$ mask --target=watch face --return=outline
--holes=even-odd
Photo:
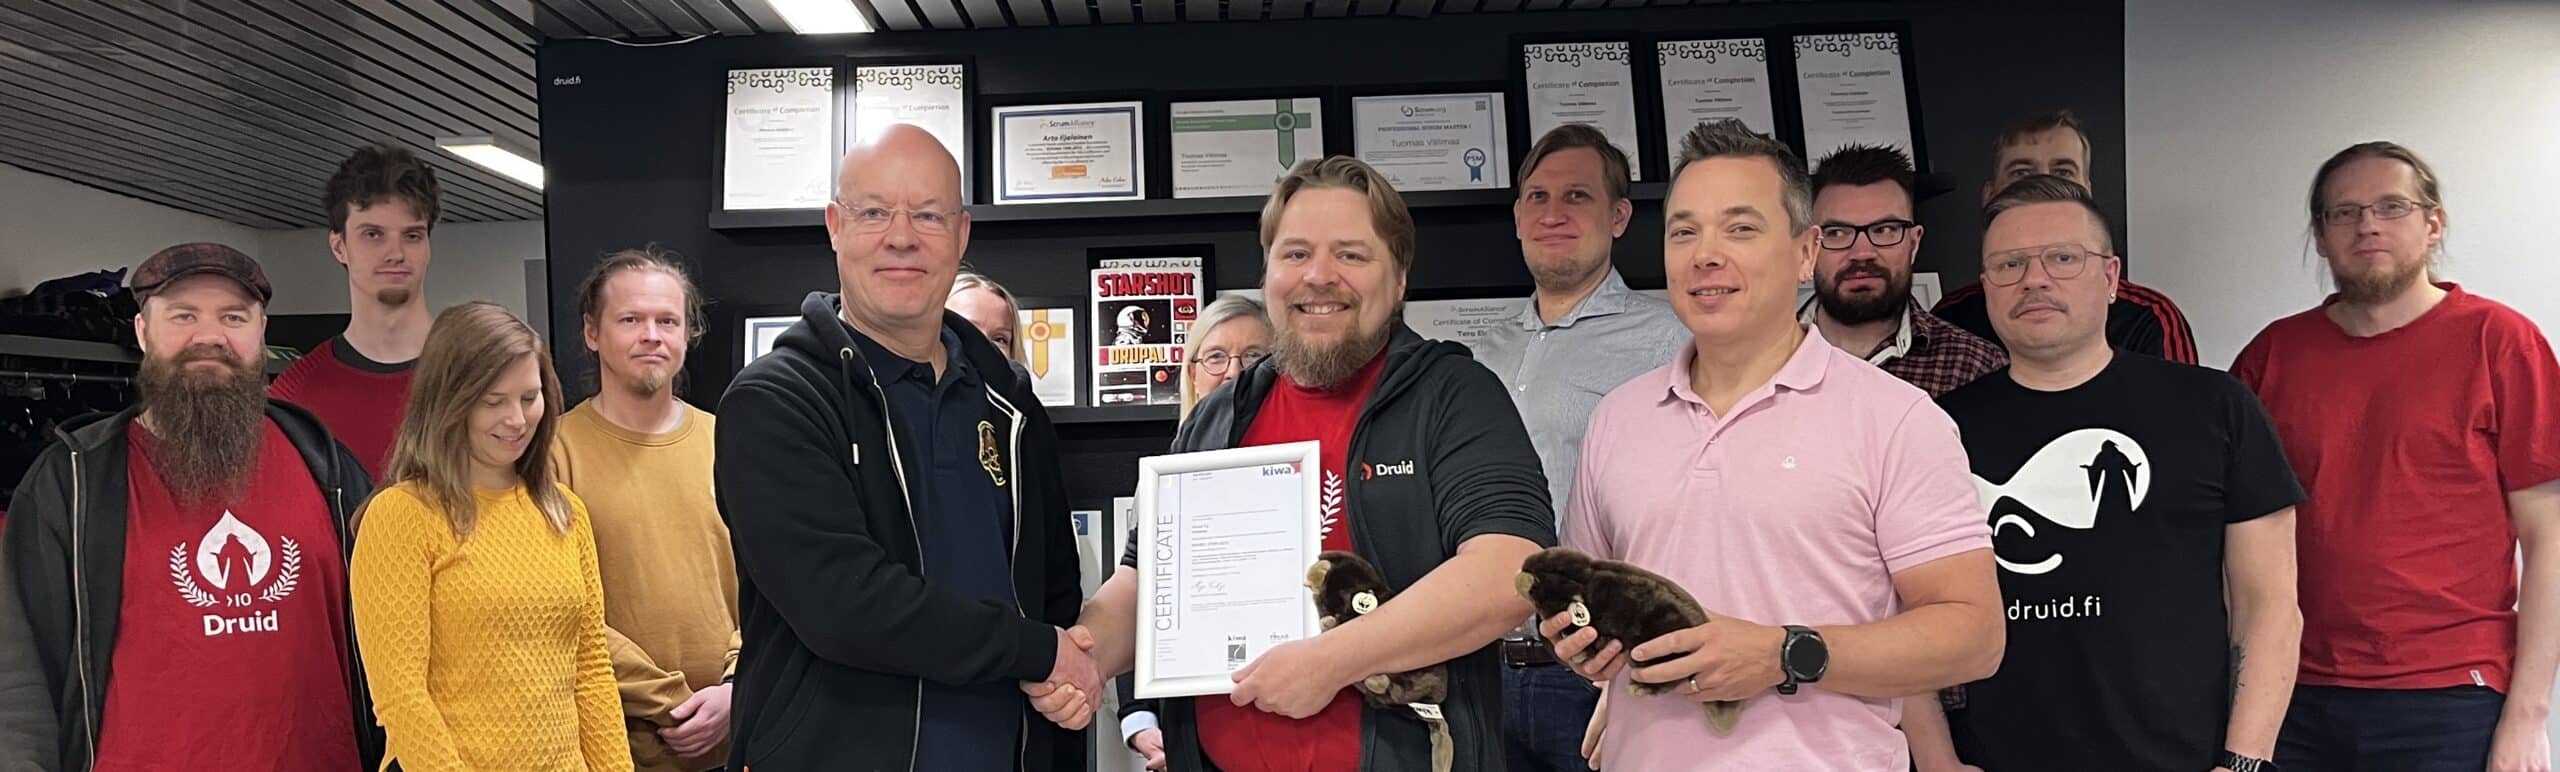
[[[1827,645],[1823,639],[1811,633],[1798,633],[1791,638],[1786,649],[1787,668],[1800,680],[1807,681],[1819,679],[1827,668]]]

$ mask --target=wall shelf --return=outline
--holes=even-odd
[[[1178,419],[1178,407],[1169,405],[1154,406],[1054,407],[1046,409],[1052,422],[1059,425],[1082,424],[1132,423],[1175,423]]]
[[[1259,197],[1230,197],[1206,199],[1157,199],[1125,201],[1005,205],[980,204],[968,207],[973,223],[1049,222],[1054,221],[1102,221],[1213,216],[1259,216],[1266,199]],[[720,211],[709,214],[708,225],[712,230],[823,228],[823,209],[797,210]],[[1471,190],[1467,191],[1429,191],[1405,195],[1409,209],[1432,209],[1506,206],[1513,198],[1509,190]],[[1636,186],[1636,199],[1660,198],[1662,186],[1647,183]]]

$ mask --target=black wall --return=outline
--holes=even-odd
[[[713,231],[706,218],[718,205],[717,153],[726,69],[825,64],[848,56],[971,56],[981,104],[1023,95],[1110,95],[1508,81],[1514,59],[1513,36],[1608,32],[1757,32],[1803,24],[1907,23],[1930,166],[1956,190],[1923,202],[1918,216],[1928,228],[1920,269],[1944,272],[1950,289],[1973,278],[1979,246],[1978,189],[1989,169],[1991,141],[2003,123],[2029,110],[2068,105],[2088,122],[2098,196],[2121,226],[2123,190],[2123,10],[2121,2],[1858,2],[1333,19],[1278,22],[1146,24],[812,38],[764,36],[641,48],[590,41],[549,42],[539,57],[553,342],[568,373],[592,368],[579,340],[575,285],[603,252],[655,242],[691,257],[712,307],[710,332],[691,352],[689,399],[710,409],[737,366],[737,316],[791,307],[807,292],[837,287],[825,234],[818,228]],[[1156,244],[1214,244],[1213,280],[1221,289],[1256,286],[1260,263],[1253,215],[1225,214],[1146,220],[979,222],[965,258],[1027,297],[1082,297],[1088,248]],[[1419,208],[1419,252],[1410,282],[1417,294],[1469,287],[1525,295],[1528,284],[1506,206]],[[1068,425],[1070,479],[1134,480],[1134,456],[1160,449],[1172,426],[1162,423]],[[1658,204],[1642,204],[1615,260],[1633,286],[1661,287]],[[1125,483],[1077,491],[1083,500],[1125,492]],[[1162,142],[1163,128],[1150,122],[1150,143]]]

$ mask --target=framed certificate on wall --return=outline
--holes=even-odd
[[[1353,97],[1354,155],[1384,174],[1398,191],[1406,193],[1442,190],[1507,189],[1511,185],[1508,133],[1504,94],[1497,91]]]
[[[721,163],[721,207],[727,211],[824,208],[831,192],[837,139],[833,67],[798,67],[732,70],[727,73]]]
[[[1554,128],[1568,124],[1587,124],[1597,129],[1628,157],[1632,179],[1642,181],[1647,151],[1640,139],[1635,73],[1631,57],[1632,44],[1624,41],[1604,42],[1529,43],[1521,46],[1522,76],[1529,142],[1533,142]]]
[[[993,136],[994,202],[999,205],[1075,201],[1124,201],[1144,199],[1144,104],[1136,101],[1071,104],[1005,106],[992,109],[990,122]]]
[[[851,87],[844,92],[849,114],[845,150],[894,124],[912,124],[935,136],[961,165],[964,199],[975,187],[964,183],[973,175],[969,121],[974,100],[966,62],[905,62],[890,60],[871,61],[857,60],[851,67]]]
[[[1677,158],[1679,145],[1687,133],[1697,125],[1727,118],[1740,119],[1750,130],[1779,137],[1765,38],[1744,37],[1740,38],[1671,40],[1657,41],[1655,46],[1668,158]]]
[[[1806,161],[1811,164],[1846,145],[1857,144],[1894,147],[1912,155],[1917,169],[1926,170],[1915,135],[1916,118],[1908,94],[1904,33],[1888,31],[1793,35],[1796,82]]]

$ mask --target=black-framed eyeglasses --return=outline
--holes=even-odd
[[[2004,287],[2019,284],[2026,276],[2030,263],[2041,263],[2048,276],[2056,280],[2072,279],[2084,274],[2090,264],[2112,256],[2068,245],[2018,250],[1993,254],[1985,260],[1983,280],[1991,285]]]
[[[858,207],[836,201],[842,217],[852,231],[865,234],[885,232],[899,215],[905,215],[914,229],[920,234],[940,236],[949,233],[960,213],[956,211],[896,208],[873,205]]]
[[[2319,218],[2322,223],[2329,226],[2344,226],[2358,224],[2361,220],[2364,212],[2370,210],[2375,218],[2381,220],[2395,220],[2404,218],[2419,211],[2430,208],[2427,204],[2396,197],[2383,199],[2370,204],[2345,204],[2332,206],[2322,210]]]
[[[1862,232],[1871,245],[1882,248],[1897,245],[1905,239],[1910,228],[1917,224],[1913,221],[1898,219],[1886,219],[1860,226],[1840,224],[1827,224],[1820,227],[1818,237],[1820,246],[1825,249],[1839,250],[1851,248]]]
[[[1268,356],[1267,352],[1256,349],[1249,349],[1239,355],[1231,355],[1223,351],[1214,351],[1196,358],[1193,364],[1212,376],[1224,377],[1230,372],[1230,368],[1239,373],[1249,369],[1260,361]]]

